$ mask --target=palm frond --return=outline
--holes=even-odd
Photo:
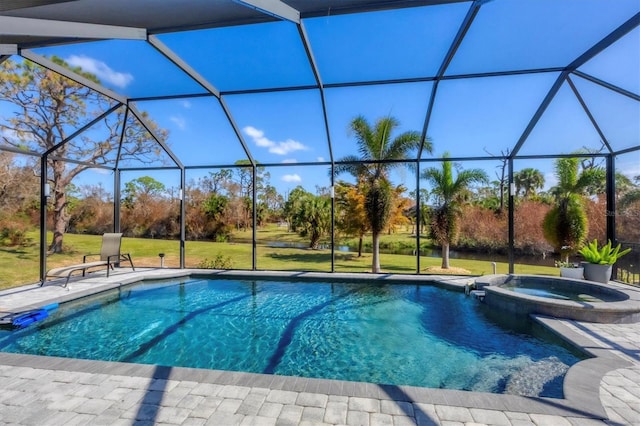
[[[425,152],[429,154],[433,154],[433,140],[429,137],[427,136],[424,141],[423,150]],[[422,138],[422,136],[419,137]]]
[[[385,157],[389,159],[396,159],[398,160],[407,159],[409,154],[419,148],[421,135],[416,131],[407,131],[394,138],[389,145]]]
[[[374,140],[372,146],[372,153],[375,160],[391,159],[388,156],[388,150],[390,145],[391,135],[395,129],[399,126],[399,121],[393,117],[389,116],[377,119],[374,130]]]
[[[575,185],[575,191],[587,194],[589,195],[606,191],[606,170],[600,167],[583,170],[580,174]]]
[[[574,157],[570,158],[561,158],[555,161],[555,172],[558,179],[558,187],[560,192],[570,192],[575,188],[578,178],[579,158]]]
[[[432,167],[424,170],[421,174],[420,177],[430,183],[432,187],[432,194],[439,196],[444,196],[441,190],[444,186],[444,176],[441,169],[435,168]]]
[[[350,124],[349,127],[351,131],[355,136],[359,152],[362,160],[375,159],[371,155],[371,144],[375,136],[373,131],[369,123],[364,116],[360,115],[353,119]]]
[[[365,176],[369,174],[369,170],[368,165],[360,162],[361,160],[360,158],[354,155],[350,155],[345,157],[340,160],[341,162],[335,164],[334,170],[337,175],[345,172],[350,174],[355,177]]]

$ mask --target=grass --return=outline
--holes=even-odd
[[[286,229],[276,227],[259,231],[256,246],[257,269],[263,270],[316,271],[331,272],[331,251],[294,248],[278,248],[270,247],[265,243],[272,241],[305,242],[294,234],[286,232]],[[0,288],[8,288],[23,284],[37,282],[39,278],[39,252],[37,242],[25,247],[0,247]],[[205,260],[213,260],[219,255],[230,258],[234,269],[252,269],[252,243],[221,243],[201,241],[186,241],[185,246],[185,267],[196,267]],[[135,265],[143,267],[160,267],[159,253],[165,253],[164,263],[165,267],[180,267],[180,241],[134,238],[123,238],[122,251],[131,253]],[[52,255],[47,258],[47,268],[79,263],[83,255],[89,253],[99,253],[101,236],[66,234],[64,238],[65,253]],[[357,257],[357,253],[343,252],[335,252],[335,272],[369,272],[371,268],[371,254],[365,254],[361,257]],[[411,255],[381,254],[381,267],[383,272],[415,274],[416,270],[416,257]],[[494,273],[491,262],[474,260],[452,259],[450,266],[467,270],[472,275],[481,275]],[[558,275],[558,268],[518,264],[514,266],[516,273],[529,274]],[[440,267],[441,259],[431,257],[420,257],[420,273],[426,273],[428,267]],[[497,273],[508,273],[508,263],[496,262]],[[408,234],[383,235],[389,241],[409,238]],[[39,241],[39,235],[34,231],[27,236],[33,241]],[[248,237],[241,234],[240,238]]]

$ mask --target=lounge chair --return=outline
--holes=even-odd
[[[66,278],[63,288],[67,286],[72,274],[77,271],[82,271],[82,276],[85,276],[87,269],[106,267],[108,278],[110,270],[114,269],[115,264],[119,264],[122,260],[130,263],[133,270],[135,270],[130,254],[120,252],[121,245],[122,233],[103,233],[101,249],[99,254],[88,254],[83,256],[83,263],[79,264],[71,265],[50,269],[46,274],[39,286],[43,286],[47,277],[56,278]],[[99,260],[92,261],[88,258],[99,256]]]

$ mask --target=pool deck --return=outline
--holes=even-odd
[[[572,367],[565,378],[565,399],[557,399],[384,385],[223,371],[108,362],[0,353],[0,424],[41,425],[102,424],[107,425],[155,424],[174,425],[282,425],[305,424],[394,425],[580,425],[640,425],[640,324],[599,324],[537,316],[537,321],[595,356]],[[130,270],[123,267],[107,278],[100,272],[72,280],[68,290],[52,283],[42,287],[31,285],[0,291],[0,318],[11,312],[19,312],[74,299],[131,283],[141,279],[170,278],[204,271],[162,269]],[[425,276],[344,274],[330,274],[329,278],[345,280],[425,281]],[[426,280],[461,289],[470,279],[463,277],[429,276]],[[257,272],[259,276],[286,277],[304,280],[325,277],[329,274]],[[252,273],[229,271],[219,275],[242,277]]]

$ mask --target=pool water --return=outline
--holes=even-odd
[[[583,358],[526,319],[496,316],[482,310],[487,308],[460,293],[426,285],[333,283],[306,283],[196,279],[143,283],[64,305],[43,322],[18,330],[0,330],[0,351],[79,358],[346,380],[386,384],[558,397],[562,397],[562,380],[568,368]]]

